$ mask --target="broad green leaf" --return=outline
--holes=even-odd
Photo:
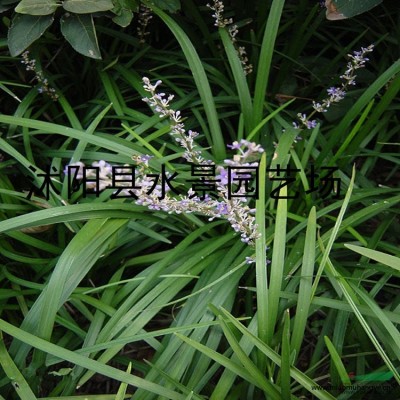
[[[326,16],[328,20],[340,20],[350,18],[365,12],[380,4],[384,0],[326,0],[325,3],[327,9]]]
[[[67,11],[74,13],[81,14],[87,14],[91,13],[111,10],[114,6],[112,0],[65,0],[63,3],[63,8]]]
[[[61,31],[65,38],[77,52],[89,57],[97,59],[101,59],[101,56],[99,48],[95,29],[92,16],[90,15],[77,15],[65,14],[61,20]]]
[[[114,7],[113,12],[114,12],[118,13],[118,10],[125,9],[137,12],[139,11],[139,1],[137,0],[114,0],[113,3],[114,3]]]
[[[59,5],[56,0],[22,0],[17,6],[14,10],[18,13],[34,15],[48,15],[54,13]]]
[[[8,45],[11,56],[15,57],[23,52],[26,48],[43,35],[46,30],[52,23],[54,19],[53,15],[41,16],[23,15],[19,14],[13,18],[11,26],[8,33]]]
[[[4,0],[0,1],[0,12],[4,12],[13,7],[13,4],[19,2],[16,0]],[[0,398],[1,400],[1,396]]]
[[[127,27],[131,22],[133,18],[133,12],[130,10],[123,9],[119,14],[112,18],[113,22],[122,27]]]
[[[112,10],[112,12],[117,15],[113,18],[113,22],[123,27],[128,26],[131,22],[133,18],[133,11],[138,11],[138,4],[136,0],[114,0],[114,7]]]
[[[171,12],[175,12],[179,10],[180,8],[180,0],[154,0],[153,3],[156,6],[163,10],[165,10]]]

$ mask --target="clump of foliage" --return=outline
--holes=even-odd
[[[324,10],[306,0],[286,1],[211,2],[210,7],[191,0],[172,10],[173,1],[145,2],[97,2],[111,8],[81,14],[65,7],[83,7],[83,1],[36,2],[49,8],[49,15],[28,18],[65,18],[96,20],[96,37],[103,59],[79,56],[64,43],[57,26],[51,26],[11,56],[4,39],[0,67],[4,114],[0,114],[0,272],[0,363],[2,367],[0,396],[9,399],[154,399],[301,399],[373,399],[388,393],[399,398],[400,335],[398,325],[400,255],[397,242],[400,194],[397,186],[400,68],[396,19],[400,10],[383,5],[350,21],[327,22]],[[259,170],[258,197],[241,204],[220,199],[207,214],[206,204],[191,196],[188,180],[193,179],[190,162],[204,167],[256,162]],[[167,203],[137,191],[134,196],[116,197],[114,188],[83,190],[82,186],[71,187],[67,167],[97,167],[103,183],[112,181],[112,172],[137,164],[143,180],[145,174],[176,176],[174,184],[187,198],[166,195]],[[10,20],[22,17],[20,11],[33,2],[1,2]],[[235,209],[251,220],[250,237],[234,229]],[[219,169],[219,179],[226,179],[226,171]]]

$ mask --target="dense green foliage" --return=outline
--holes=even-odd
[[[200,2],[184,0],[178,13],[171,13],[169,1],[145,2],[150,11],[142,8],[129,24],[115,23],[116,7],[85,17],[96,20],[96,40],[103,59],[80,56],[64,42],[61,11],[69,3],[42,2],[61,19],[61,30],[53,23],[22,57],[23,45],[10,56],[5,33],[2,38],[0,60],[1,113],[0,118],[0,340],[0,399],[229,399],[376,399],[388,393],[394,399],[400,397],[400,334],[399,165],[400,13],[397,5],[383,3],[371,12],[346,21],[326,21],[324,10],[307,0],[235,1],[225,3],[224,18],[232,18],[240,30],[233,41],[227,27],[216,27],[211,11]],[[204,157],[219,165],[234,157],[236,150],[226,146],[243,139],[260,144],[266,151],[260,159],[259,198],[251,201],[260,235],[254,246],[245,245],[223,217],[211,221],[200,213],[170,213],[136,204],[132,198],[112,198],[113,190],[106,189],[97,196],[79,191],[70,194],[64,167],[81,161],[88,165],[103,160],[112,165],[133,165],[132,156],[153,155],[149,167],[159,175],[164,165],[170,173],[177,172],[176,187],[187,190],[190,168],[178,143],[170,134],[170,121],[155,114],[141,98],[150,96],[143,88],[143,77],[162,82],[158,91],[176,95],[169,107],[181,111],[185,128],[201,133],[196,139]],[[364,68],[357,69],[356,86],[348,85],[344,99],[312,117],[317,120],[306,130],[299,122],[298,113],[312,115],[313,101],[322,102],[328,89],[339,86],[351,53],[372,43],[376,46]],[[341,183],[340,194],[320,192],[325,176],[311,180],[310,168],[321,174],[325,167],[335,167],[334,178]],[[275,200],[271,195],[279,186],[274,169],[299,169],[286,189],[290,198]],[[43,185],[46,170],[54,174],[49,194],[30,191]],[[15,18],[15,2],[3,1],[12,7],[4,13],[3,29]],[[246,76],[243,68],[252,64],[253,71]],[[25,0],[18,5],[20,11],[31,3]],[[246,264],[246,257],[255,257],[255,263]],[[137,2],[117,2],[122,6]],[[103,13],[115,13],[108,19]]]

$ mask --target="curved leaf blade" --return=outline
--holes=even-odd
[[[353,251],[371,259],[378,262],[388,266],[400,272],[400,258],[378,251],[350,244],[344,244],[344,246]]]
[[[178,400],[184,400],[184,396],[172,390],[133,375],[84,356],[40,338],[32,334],[14,326],[3,320],[0,320],[0,329],[15,338],[31,346],[77,365],[105,376],[128,384],[163,396],[168,396],[169,399]]]

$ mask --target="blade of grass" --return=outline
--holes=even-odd
[[[192,256],[188,256],[190,249],[189,244],[199,235],[208,231],[210,225],[206,225],[193,232],[173,249],[161,260],[150,267],[146,279],[137,286],[119,306],[116,312],[100,332],[98,342],[105,342],[116,336],[122,337],[130,335],[144,327],[150,320],[155,315],[169,302],[176,297],[182,288],[188,284],[187,280],[176,280],[172,285],[170,280],[159,280],[159,275],[168,267],[173,268],[170,272],[179,273],[190,273],[195,277],[208,266],[213,265],[227,250],[219,248],[232,240],[232,234],[228,233],[218,238],[204,240],[190,247],[195,247],[196,251]],[[116,355],[123,346],[115,346],[101,354],[98,360],[106,362]],[[90,371],[80,378],[79,384],[83,384],[91,377]],[[179,368],[182,363],[174,363],[170,368]],[[169,340],[169,346],[163,353],[167,353],[173,346]],[[205,299],[213,294],[213,290],[206,292]],[[197,315],[199,311],[191,313]],[[222,296],[227,296],[230,291]],[[201,310],[205,309],[203,304]]]
[[[187,398],[186,396],[185,400],[188,398],[191,399],[193,398],[197,400],[203,400],[203,398],[196,394],[183,384],[179,383],[179,382],[164,371],[157,367],[157,365],[145,360],[146,364],[147,364],[159,374],[168,382],[174,386],[178,389],[182,391],[183,394],[187,393]]]
[[[124,382],[128,384],[168,398],[174,400],[184,400],[184,396],[176,392],[136,376],[132,375],[83,356],[47,341],[40,338],[10,324],[0,318],[0,329],[30,347],[33,347],[48,354],[51,354],[64,360],[83,367],[87,369],[98,373],[112,379],[116,379],[117,381]]]
[[[283,110],[286,108],[296,100],[294,99],[288,101],[279,107],[275,110],[271,111],[269,115],[266,117],[253,128],[246,138],[246,140],[251,140],[260,130],[267,122],[271,120]]]
[[[243,69],[243,66],[238,56],[238,54],[226,29],[227,28],[219,28],[218,30],[229,62],[236,86],[237,91],[239,98],[241,111],[243,114],[244,124],[247,132],[250,132],[252,125],[252,118],[253,112],[252,101],[248,85],[246,80],[246,76]]]
[[[305,329],[307,324],[309,310],[311,302],[311,296],[312,278],[314,269],[315,261],[316,231],[316,210],[314,206],[310,212],[308,220],[305,240],[300,282],[296,310],[294,320],[291,347],[295,353],[295,358],[297,358],[304,338]]]
[[[257,69],[257,74],[255,84],[253,123],[253,127],[260,123],[262,119],[265,98],[267,91],[267,87],[273,52],[275,47],[275,42],[277,35],[283,8],[285,1],[283,0],[273,0],[270,10],[264,33]]]
[[[332,360],[335,366],[340,378],[343,385],[351,385],[351,381],[343,363],[340,356],[336,350],[333,344],[330,340],[328,336],[324,336],[324,339]]]
[[[180,26],[170,17],[164,12],[146,0],[144,3],[150,8],[161,18],[175,36],[179,43],[186,58],[196,84],[208,121],[209,127],[211,132],[212,140],[211,146],[216,159],[219,160],[226,158],[226,154],[224,142],[219,122],[214,100],[209,83],[200,59],[192,43]]]
[[[392,337],[395,348],[394,351],[400,360],[400,333],[398,329],[394,325],[383,311],[376,303],[376,302],[371,299],[365,291],[353,284],[353,283],[349,282],[350,286],[365,303],[367,307],[369,307],[372,312],[381,323],[386,330],[388,334]],[[384,340],[381,341],[384,343]]]
[[[269,336],[268,333],[268,322],[269,302],[267,278],[266,247],[265,220],[265,205],[266,201],[265,196],[266,154],[264,153],[261,158],[259,172],[260,176],[259,181],[259,197],[256,201],[256,222],[260,236],[255,242],[256,254],[256,279],[257,301],[257,313],[258,335],[261,341],[267,341]],[[265,358],[260,356],[259,368],[265,367]]]
[[[0,363],[5,373],[10,380],[12,385],[17,393],[21,400],[38,400],[26,381],[24,377],[19,370],[8,353],[4,343],[2,332],[0,329]]]
[[[110,109],[112,105],[113,104],[110,104],[102,110],[94,119],[88,127],[85,132],[88,135],[92,135],[99,124],[103,119]],[[87,147],[87,142],[80,140],[74,151],[73,156],[70,161],[70,164],[80,161],[83,155],[86,145]]]
[[[236,339],[234,334],[228,325],[221,316],[219,319],[220,323],[226,338],[230,346],[236,355],[239,362],[242,364],[246,371],[250,373],[255,381],[258,387],[262,388],[265,392],[267,396],[271,396],[271,398],[275,398],[280,399],[280,394],[276,387],[266,378],[264,373],[262,373],[246,354],[241,347],[239,343]]]
[[[336,281],[341,291],[348,302],[364,330],[367,335],[377,350],[383,361],[392,372],[397,382],[400,384],[400,375],[399,373],[382,347],[380,343],[373,332],[371,328],[361,313],[358,306],[358,300],[356,295],[344,277],[337,272],[329,258],[327,258],[326,266],[327,270]],[[319,245],[322,245],[321,241]]]
[[[284,324],[282,334],[282,345],[281,360],[280,379],[280,383],[282,400],[290,400],[292,399],[290,387],[290,383],[291,379],[290,375],[291,357],[290,334],[290,317],[289,310],[286,310],[284,314]]]
[[[5,115],[0,115],[0,122],[11,125],[16,125],[38,130],[42,133],[53,134],[51,135],[58,134],[90,143],[126,156],[130,159],[133,154],[139,154],[139,152],[134,149],[132,144],[125,140],[119,139],[110,135],[102,134],[102,136],[96,135],[92,135],[88,136],[85,131],[83,131],[49,122],[25,118],[21,118]],[[7,142],[0,138],[1,149],[9,153],[6,148],[10,147]]]
[[[151,151],[157,158],[162,159],[163,155],[153,146],[148,142],[148,138],[143,138],[135,132],[135,131],[124,124],[121,126],[139,142],[145,147]],[[164,163],[170,170],[174,171],[174,168],[168,161]]]
[[[348,152],[348,147],[352,140],[356,135],[359,131],[362,126],[362,125],[369,115],[371,110],[374,105],[374,100],[371,100],[357,121],[357,122],[354,127],[351,131],[346,137],[344,141],[340,147],[334,155],[330,160],[330,165],[334,165],[336,161],[347,149]],[[343,164],[348,163],[347,157],[344,161],[343,159]]]
[[[227,369],[225,369],[221,376],[210,397],[210,400],[218,400],[224,398],[228,398],[228,394],[230,390],[234,387],[234,383],[236,378],[237,377],[235,373]],[[254,346],[246,340],[246,337],[242,336],[239,343],[246,355],[249,355],[252,350]],[[249,323],[248,328],[252,333],[256,334],[257,330],[257,319],[253,318]],[[212,305],[210,305],[211,310],[213,311],[215,315],[221,315],[220,311]],[[234,354],[230,357],[234,361],[238,360],[236,354]]]
[[[220,308],[221,311],[227,319],[227,321],[233,324],[240,332],[259,349],[274,363],[279,367],[281,366],[281,359],[279,355],[270,347],[263,342],[256,336],[251,333],[247,328],[236,319],[228,312],[222,308]],[[317,384],[317,383],[295,367],[290,367],[290,371],[291,377],[307,390],[314,396],[321,400],[335,400],[335,398],[323,389],[317,391],[313,390]]]
[[[154,216],[146,215],[143,211],[143,207],[112,200],[106,203],[96,203],[78,204],[59,207],[54,207],[44,210],[37,211],[5,220],[0,222],[0,233],[16,230],[28,227],[47,225],[72,221],[78,221],[102,218],[127,218],[146,219],[163,222]]]
[[[400,272],[400,258],[381,252],[371,249],[365,248],[358,246],[349,244],[345,244],[344,246],[355,252],[360,254],[371,259],[388,266]]]
[[[64,251],[60,257],[48,283],[22,323],[21,328],[26,329],[37,334],[43,338],[50,339],[54,324],[55,317],[59,309],[64,303],[82,279],[109,245],[115,234],[128,220],[92,220],[85,224],[83,228],[77,233]],[[9,350],[16,354],[15,360],[17,364],[21,364],[25,361],[26,356],[30,349],[29,346],[18,344],[14,342]],[[39,367],[44,363],[44,353],[38,354],[33,355],[33,364]]]
[[[311,291],[311,299],[314,297],[317,289],[320,278],[329,257],[329,255],[339,231],[344,215],[350,201],[351,196],[354,184],[355,176],[355,166],[353,166],[352,177],[346,194],[334,227],[330,233],[329,239],[317,272]]]
[[[226,368],[232,371],[237,375],[259,387],[264,390],[263,386],[260,387],[257,381],[241,364],[234,362],[228,358],[213,350],[212,350],[198,342],[178,333],[177,332],[176,336],[180,339],[196,349],[197,350],[203,353]],[[281,398],[275,388],[275,392],[269,392],[269,395],[271,395],[271,399],[279,400]]]
[[[267,338],[266,343],[271,344],[277,321],[279,304],[280,304],[280,294],[282,286],[284,268],[285,264],[286,241],[287,209],[287,186],[283,186],[279,192],[279,198],[277,207],[273,246],[272,251],[272,258],[270,266],[271,271],[270,274],[268,298],[268,307]]]
[[[126,396],[126,391],[128,386],[126,383],[122,382],[115,397],[115,400],[124,400],[124,399]],[[131,361],[128,365],[126,372],[129,374],[131,373],[132,362],[131,364]]]

